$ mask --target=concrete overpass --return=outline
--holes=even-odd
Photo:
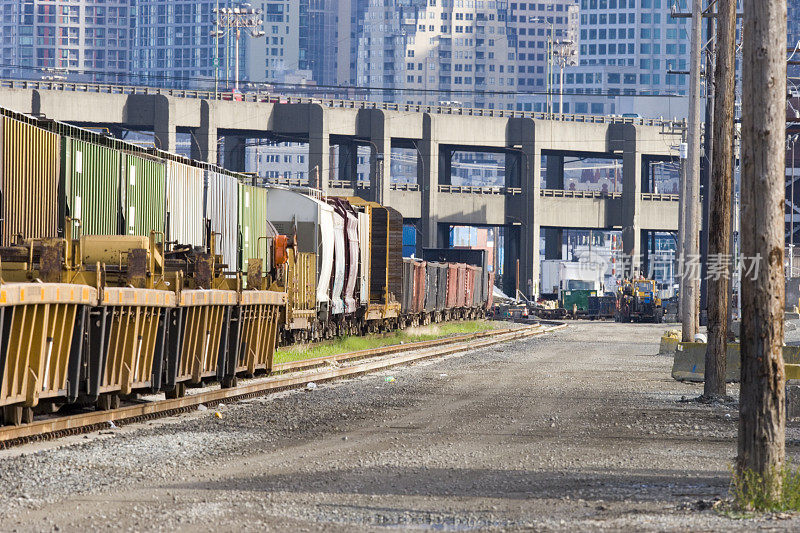
[[[0,106],[79,125],[153,131],[158,149],[174,151],[178,132],[190,132],[192,157],[216,163],[218,138],[224,138],[224,165],[230,169],[244,171],[245,139],[258,137],[309,143],[308,169],[311,182],[333,195],[359,195],[397,208],[406,218],[419,220],[421,246],[443,246],[449,225],[489,225],[506,227],[506,268],[513,271],[519,258],[522,290],[535,293],[539,277],[540,234],[544,228],[621,229],[624,253],[630,255],[632,268],[638,268],[643,231],[677,231],[678,197],[648,191],[647,162],[676,159],[683,124],[664,121],[582,115],[546,115],[541,113],[396,104],[329,99],[280,97],[264,93],[247,93],[240,102],[223,93],[51,82],[0,81]],[[622,163],[622,191],[618,193],[563,191],[563,157],[569,155],[619,159]],[[459,150],[504,154],[507,180],[503,188],[460,187],[451,185],[450,155]],[[391,183],[389,161],[392,147],[412,148],[417,152],[417,184],[407,186]],[[357,146],[370,146],[370,181],[366,183],[355,183]],[[330,147],[339,144],[338,179],[330,179]],[[548,155],[546,168],[542,163],[542,155]]]

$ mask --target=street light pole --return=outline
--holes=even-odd
[[[235,82],[234,91],[238,93],[239,77],[239,42],[242,29],[247,30],[248,34],[253,37],[261,37],[265,35],[264,31],[259,29],[263,22],[260,9],[251,9],[250,4],[244,3],[240,7],[228,8],[215,8],[214,12],[217,16],[215,24],[218,28],[211,33],[218,39],[220,36],[225,35],[227,40],[228,33],[233,31],[235,39]],[[226,80],[228,75],[227,59],[228,57],[228,48],[226,45]]]
[[[563,96],[564,68],[568,65],[574,65],[575,63],[574,56],[576,55],[576,51],[574,48],[574,41],[567,39],[554,42],[554,57],[557,61],[560,69],[559,107],[559,113],[563,115]]]
[[[214,77],[215,85],[214,83],[215,101],[218,97],[219,73],[219,36],[215,30],[213,34],[215,40],[214,49]],[[219,0],[217,0],[214,10],[216,14],[219,10]],[[214,22],[216,25],[216,20]]]

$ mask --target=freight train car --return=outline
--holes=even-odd
[[[404,265],[402,257],[402,216],[391,208],[357,198],[325,198],[316,190],[252,186],[252,178],[161,151],[148,150],[75,127],[0,110],[2,213],[0,231],[0,401],[6,423],[17,424],[32,419],[34,409],[47,411],[66,403],[94,404],[103,410],[117,407],[121,398],[143,392],[162,391],[172,398],[183,395],[187,387],[213,380],[235,387],[238,377],[271,371],[274,348],[279,342],[302,342],[345,334],[359,334],[484,314],[491,290],[485,271],[468,265],[410,260]]]

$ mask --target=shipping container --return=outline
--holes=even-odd
[[[202,246],[204,242],[204,172],[202,168],[191,166],[185,163],[166,159],[166,182],[167,240],[176,242],[183,245]]]
[[[413,225],[403,225],[403,246],[416,246],[416,227]]]
[[[116,235],[119,230],[120,196],[119,184],[120,164],[120,152],[105,146],[66,136],[61,136],[61,159],[62,177],[65,196],[65,215],[73,219],[72,237],[77,238],[84,235]]]
[[[59,159],[60,145],[58,135],[35,126],[29,123],[3,115],[0,125],[0,149],[2,149],[2,165],[0,165],[0,189],[2,193],[0,245],[6,246],[12,243],[17,235],[27,238],[56,237],[62,222],[58,220],[59,206],[58,197],[60,164]]]
[[[206,173],[206,196],[204,217],[211,220],[211,231],[215,234],[216,253],[222,256],[223,263],[227,266],[226,271],[234,272],[240,269],[246,270],[246,265],[239,265],[238,256],[239,220],[239,187],[238,180],[234,177],[208,169]]]
[[[258,258],[262,260],[262,265],[271,264],[267,253],[268,245],[265,238],[273,236],[268,227],[267,200],[267,189],[243,184],[239,184],[239,205],[238,214],[240,251],[239,267],[241,271],[246,272],[248,260],[252,258]]]
[[[151,231],[164,232],[165,226],[165,166],[163,161],[132,154],[125,153],[121,156],[122,164],[121,179],[125,181],[122,188],[125,192],[123,217],[124,221],[124,235],[149,236]]]

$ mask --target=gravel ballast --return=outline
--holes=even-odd
[[[736,453],[737,405],[702,405],[688,400],[702,393],[702,385],[677,383],[670,378],[671,356],[656,355],[664,325],[576,322],[564,330],[329,384],[211,408],[188,415],[0,452],[0,517],[3,531],[154,530],[342,530],[390,527],[455,530],[471,529],[622,530],[798,529],[800,518],[780,515],[735,521],[712,509],[715,499],[727,497],[730,466]],[[791,422],[787,430],[787,453],[797,465],[800,428]]]

